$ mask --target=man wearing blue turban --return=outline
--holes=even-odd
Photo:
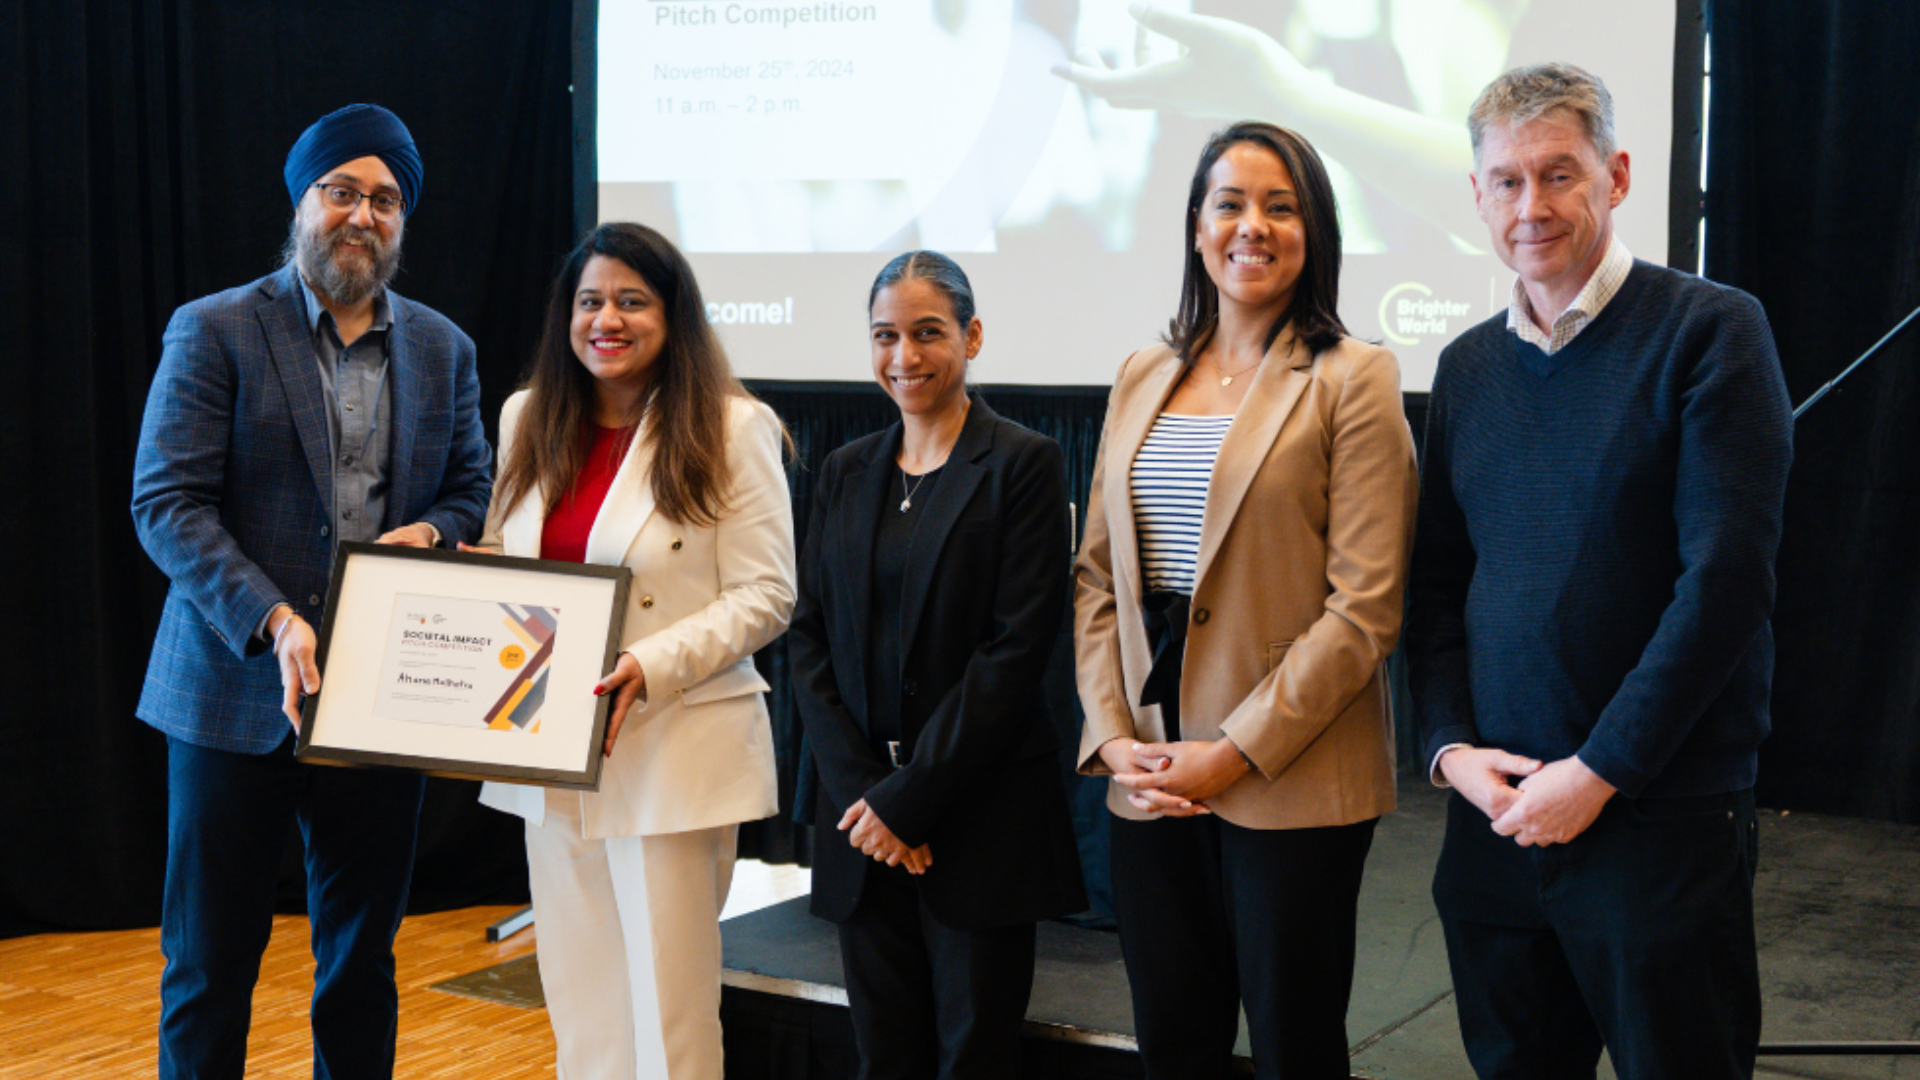
[[[389,291],[407,218],[419,203],[423,167],[413,140],[397,116],[376,105],[350,105],[312,124],[288,153],[284,175],[295,210],[282,269],[257,281],[186,304],[172,316],[148,397],[136,461],[132,510],[140,542],[172,581],[136,714],[168,738],[168,857],[162,919],[160,1078],[237,1078],[243,1075],[253,987],[268,938],[281,848],[296,822],[304,842],[316,974],[311,1017],[317,1078],[391,1078],[398,1016],[392,944],[406,905],[423,786],[418,774],[316,767],[293,759],[300,694],[319,690],[315,634],[338,540],[449,547],[477,536],[490,494],[490,452],[481,427],[474,343],[443,315]]]

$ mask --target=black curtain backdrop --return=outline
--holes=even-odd
[[[0,935],[154,924],[164,855],[164,753],[160,738],[132,717],[165,584],[134,540],[127,509],[134,442],[165,319],[178,304],[270,271],[290,218],[279,170],[287,147],[307,123],[343,103],[378,100],[403,116],[419,141],[428,172],[397,289],[448,314],[477,340],[489,429],[530,348],[551,270],[572,239],[576,176],[569,90],[573,3],[226,4],[130,2],[10,5],[0,15],[0,141],[16,196],[0,223],[0,311],[6,312],[8,392],[0,397],[0,473],[13,511],[0,524],[0,548],[10,565],[0,639],[9,677],[0,700]],[[1873,0],[1755,0],[1713,8],[1707,273],[1755,293],[1768,308],[1796,401],[1804,398],[1920,301],[1920,87],[1907,70],[1920,49],[1920,11]],[[1774,736],[1763,752],[1762,801],[1767,805],[1920,822],[1920,521],[1915,373],[1920,334],[1912,332],[1801,422],[1781,564]],[[431,782],[413,898],[419,910],[525,897],[519,823],[475,806],[473,784]],[[877,388],[757,386],[793,429],[801,450],[792,481],[801,522],[824,454],[893,418]],[[1062,441],[1082,504],[1105,399],[1099,391],[987,389],[996,410]],[[759,658],[773,680],[785,799],[799,781],[797,734],[778,643]],[[806,862],[808,835],[783,816],[744,833],[742,854]],[[1059,663],[1048,686],[1066,737],[1078,714]],[[1085,785],[1076,794],[1085,841],[1103,820]],[[298,910],[300,871],[291,856],[282,886],[288,910]],[[1420,431],[1422,398],[1409,397],[1409,416]]]
[[[571,238],[570,3],[156,2],[7,4],[0,14],[0,149],[13,200],[0,219],[0,311],[5,311],[6,392],[0,395],[0,466],[11,511],[0,524],[0,548],[9,566],[0,639],[7,675],[0,705],[0,934],[157,924],[164,853],[164,742],[133,715],[166,583],[134,540],[129,513],[131,463],[164,322],[178,304],[273,270],[292,214],[280,172],[288,148],[306,125],[340,105],[371,100],[395,109],[414,133],[426,167],[420,205],[409,219],[398,291],[446,313],[477,341],[489,428],[531,345],[550,273]],[[476,806],[474,784],[430,783],[412,901],[418,910],[526,896],[520,823]],[[282,899],[297,910],[302,878],[291,848]]]
[[[1768,312],[1794,402],[1804,401],[1920,303],[1920,81],[1913,72],[1920,49],[1920,5],[1869,0],[1722,0],[1711,11],[1711,97],[1706,214],[1706,275],[1754,293]],[[1764,805],[1920,823],[1920,367],[1920,326],[1914,326],[1798,421],[1779,568],[1772,736],[1763,746],[1758,798]]]

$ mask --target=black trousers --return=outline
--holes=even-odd
[[[1034,923],[964,931],[939,924],[921,900],[911,876],[902,868],[875,865],[867,872],[860,903],[838,930],[862,1080],[1009,1080],[1018,1075],[1021,1035],[1032,988],[1036,932]]]
[[[1213,816],[1139,821],[1111,818],[1111,854],[1114,904],[1134,1009],[1136,1032],[1147,1080],[1219,1080],[1229,1075],[1240,1007],[1244,1002],[1256,1075],[1271,1080],[1345,1080],[1349,1075],[1345,1021],[1353,977],[1358,890],[1376,822],[1371,820],[1336,827],[1281,830],[1244,829]]]
[[[236,1080],[243,1075],[254,987],[269,938],[278,868],[290,827],[296,821],[304,838],[311,940],[317,967],[311,1012],[316,1080],[383,1080],[392,1076],[398,1023],[393,941],[406,907],[424,782],[419,775],[384,769],[346,769],[300,763],[292,756],[292,734],[269,754],[253,755],[206,749],[169,737],[169,838],[160,945],[167,961],[161,979],[159,1076],[164,1080]]]
[[[1752,906],[1758,836],[1751,790],[1721,795],[1665,799],[1613,799],[1591,828],[1569,844],[1527,849],[1491,831],[1486,816],[1457,793],[1450,802],[1446,835],[1434,882],[1434,897],[1442,918],[1466,1051],[1481,1080],[1592,1080],[1603,1043],[1621,1080],[1745,1080],[1753,1074],[1760,1023],[1760,1001]]]

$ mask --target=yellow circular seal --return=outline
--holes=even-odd
[[[503,668],[510,670],[515,669],[522,665],[526,659],[526,652],[520,645],[510,644],[503,649],[499,656],[499,660]]]

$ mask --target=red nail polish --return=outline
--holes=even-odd
[[[596,684],[593,690],[594,696],[602,696],[605,694],[606,690],[604,686]]]

